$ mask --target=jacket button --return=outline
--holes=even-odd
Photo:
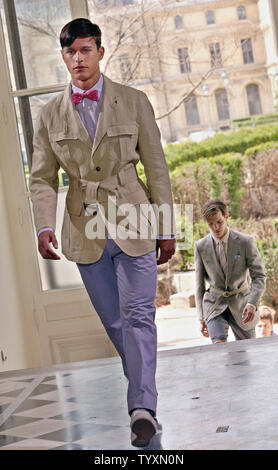
[[[101,171],[101,167],[97,166],[96,169],[96,171]]]

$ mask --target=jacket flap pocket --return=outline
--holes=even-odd
[[[128,125],[123,124],[121,125],[117,125],[108,127],[107,131],[107,135],[110,137],[122,135],[130,135],[137,134],[138,130],[137,125],[135,124],[126,124]]]
[[[57,131],[49,132],[49,138],[50,142],[57,142],[65,140],[74,140],[79,138],[73,133],[66,132],[62,130],[63,131]]]

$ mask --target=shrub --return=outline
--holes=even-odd
[[[249,116],[244,118],[234,119],[233,122],[235,128],[245,127],[250,126],[254,126],[271,123],[276,122],[278,121],[278,113],[266,113],[268,114]]]
[[[210,158],[221,154],[232,153],[237,153],[244,154],[248,148],[256,146],[264,142],[274,141],[278,141],[278,123],[274,124],[264,125],[254,128],[244,128],[233,132],[223,133],[217,133],[214,137],[206,139],[199,143],[189,141],[176,144],[171,143],[165,146],[164,149],[170,172],[171,171],[189,161],[196,161],[201,158]]]
[[[276,314],[278,311],[278,272],[277,268],[278,262],[278,238],[274,239],[268,240],[265,239],[257,242],[258,248],[261,254],[265,268],[267,278],[266,281],[266,288],[264,293],[262,297],[262,303],[270,306],[276,310]],[[276,316],[276,322],[277,320],[277,314]]]
[[[278,142],[276,141],[270,141],[268,142],[264,142],[260,144],[253,147],[248,148],[245,152],[246,155],[255,155],[260,152],[262,152],[266,150],[274,149],[278,149]]]
[[[243,157],[239,154],[224,154],[208,159],[203,158],[196,161],[186,163],[181,167],[175,169],[171,174],[172,188],[174,196],[176,202],[183,203],[193,204],[194,208],[194,218],[195,220],[201,217],[201,207],[210,197],[219,197],[224,199],[224,201],[230,205],[231,213],[232,217],[238,217],[240,209],[240,202],[244,189],[243,182]]]

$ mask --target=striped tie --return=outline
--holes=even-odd
[[[221,240],[218,241],[219,258],[220,264],[224,274],[226,275],[227,267],[227,260],[225,252],[224,242]]]

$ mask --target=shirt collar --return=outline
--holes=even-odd
[[[100,77],[97,83],[92,87],[88,90],[86,90],[86,92],[88,92],[93,90],[97,90],[99,95],[99,97],[101,97],[103,88],[103,75],[101,74],[100,73]],[[84,93],[85,91],[85,90],[79,88],[72,83],[71,84],[72,88],[72,92],[75,93]]]
[[[228,242],[229,234],[230,230],[228,226],[227,229],[227,231],[225,235],[221,239],[225,244]],[[219,238],[215,237],[211,231],[211,234],[216,244],[219,244],[217,243],[221,240]]]

